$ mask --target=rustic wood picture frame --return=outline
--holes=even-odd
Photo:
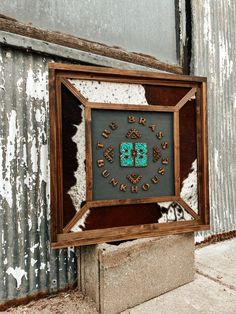
[[[51,180],[51,237],[52,247],[59,248],[70,246],[76,246],[144,237],[182,233],[209,229],[208,163],[207,140],[207,87],[206,78],[150,72],[130,71],[106,68],[50,63],[49,68],[49,90],[50,112],[50,158]],[[174,162],[175,184],[175,195],[163,197],[117,200],[93,200],[92,193],[92,174],[91,115],[91,109],[101,109],[168,112],[174,113]],[[63,152],[62,135],[62,105],[61,88],[63,84],[81,103],[84,107],[85,117],[86,155],[86,202],[76,214],[65,225],[63,214]],[[192,216],[194,220],[165,223],[156,223],[108,228],[75,232],[69,232],[74,224],[91,208],[97,208],[103,206],[113,206],[131,204],[145,204],[165,201],[176,201]],[[182,87],[190,88],[188,92],[173,106],[150,105],[146,106],[139,105],[113,104],[90,102],[70,83],[69,79],[95,80],[101,82],[112,82],[134,84],[147,84],[155,86],[171,86],[175,88]],[[179,130],[180,126],[179,117],[180,110],[192,97],[196,97],[196,116],[198,195],[199,213],[195,212],[180,196],[180,149]]]

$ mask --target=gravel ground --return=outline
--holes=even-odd
[[[78,290],[74,290],[68,292],[62,293],[35,301],[33,301],[26,305],[8,309],[8,310],[2,313],[26,314],[30,313],[31,314],[39,314],[37,313],[46,314],[50,313],[57,314],[69,314],[73,313],[80,314],[97,314],[94,302],[89,299],[88,297],[84,297]]]

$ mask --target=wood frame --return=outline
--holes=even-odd
[[[209,207],[208,182],[207,137],[206,83],[206,78],[138,71],[128,71],[106,68],[50,63],[49,68],[50,125],[51,179],[51,232],[52,248],[60,248],[70,246],[75,246],[143,237],[173,234],[209,229]],[[109,200],[100,200],[94,201],[92,197],[92,169],[91,164],[92,160],[91,147],[91,112],[92,108],[103,109],[172,112],[174,117],[174,142],[175,184],[175,195],[167,197],[151,197],[143,199]],[[85,204],[66,226],[63,226],[63,208],[62,191],[63,187],[62,168],[62,139],[61,110],[62,106],[61,99],[61,83],[82,103],[85,109],[86,149],[88,158],[86,158],[86,182],[87,188]],[[163,201],[177,201],[194,219],[190,221],[153,224],[92,230],[72,233],[71,229],[74,225],[86,212],[90,208],[105,206],[114,206],[124,204],[143,204]],[[157,85],[161,86],[188,87],[190,91],[174,106],[165,106],[155,105],[143,106],[119,104],[108,104],[90,102],[68,81],[72,78],[111,82]],[[179,137],[179,111],[195,94],[197,99],[197,144],[198,176],[199,214],[195,213],[180,196],[180,174]]]

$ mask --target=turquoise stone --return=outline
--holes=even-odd
[[[145,143],[133,143],[127,142],[125,143],[121,143],[120,148],[120,163],[121,167],[146,167],[148,164],[148,159],[147,152],[148,154],[147,144]]]

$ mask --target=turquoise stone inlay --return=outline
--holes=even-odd
[[[148,158],[147,153],[148,153],[147,144],[145,143],[133,143],[127,142],[125,143],[121,143],[120,148],[120,163],[121,167],[146,167],[148,162]]]
[[[147,155],[148,150],[147,148],[147,144],[145,143],[136,143],[134,144],[135,146],[136,155],[135,160],[135,167],[146,167],[147,165],[148,158]]]
[[[132,156],[133,143],[121,143],[120,148],[120,165],[123,167],[130,167],[134,166],[134,160]]]

